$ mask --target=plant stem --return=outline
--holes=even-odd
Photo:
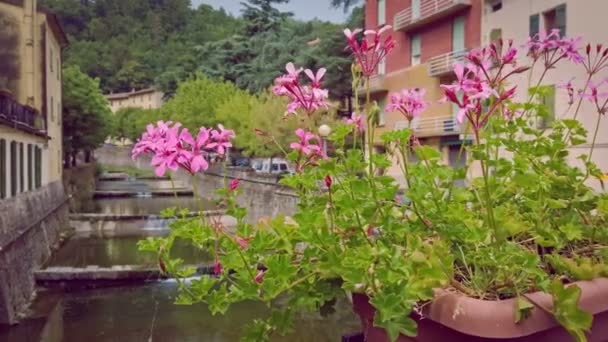
[[[596,124],[595,130],[591,146],[589,155],[587,161],[588,164],[591,160],[595,145],[598,133],[601,120],[602,116],[602,114],[598,113],[598,118]]]
[[[498,236],[498,232],[493,213],[493,205],[490,192],[489,185],[489,180],[488,171],[486,168],[486,163],[482,160],[480,160],[482,173],[483,174],[484,184],[486,199],[486,207],[488,219],[488,223],[491,227],[494,233],[494,241],[497,245],[499,243]],[[476,143],[479,147],[480,143],[479,131],[475,129],[474,130],[476,141]]]

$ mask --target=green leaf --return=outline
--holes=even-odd
[[[551,284],[550,291],[553,297],[554,305],[554,315],[556,319],[571,335],[577,342],[586,342],[587,340],[585,333],[591,328],[593,317],[591,314],[579,308],[578,304],[581,294],[581,290],[578,286],[574,285],[566,287],[558,280],[554,280]]]
[[[517,297],[515,304],[516,308],[515,309],[515,323],[518,323],[530,316],[534,307],[534,305],[522,297]]]
[[[418,158],[422,160],[435,160],[440,158],[441,156],[441,152],[435,148],[431,146],[422,145],[422,146],[415,147],[414,150]]]

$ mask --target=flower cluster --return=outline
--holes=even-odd
[[[393,111],[402,113],[409,122],[420,115],[428,106],[430,103],[423,100],[426,90],[417,88],[415,89],[404,89],[399,93],[395,93],[390,96],[390,100],[385,109],[387,111]]]
[[[367,117],[363,114],[357,114],[354,112],[350,115],[352,116],[344,121],[348,124],[353,125],[358,132],[362,132],[364,131],[366,126],[365,122]]]
[[[603,114],[607,113],[608,107],[608,89],[604,89],[608,84],[608,78],[596,83],[589,81],[584,92],[581,89],[580,94],[582,98],[587,100],[595,105],[598,113]]]
[[[298,152],[299,155],[296,168],[299,173],[305,166],[315,164],[320,159],[326,159],[327,157],[320,146],[321,140],[317,135],[299,128],[294,133],[299,137],[299,141],[290,144],[291,149]]]
[[[360,29],[356,29],[352,31],[349,29],[345,29],[344,33],[347,39],[348,46],[354,55],[355,63],[360,67],[362,75],[369,78],[375,71],[378,65],[396,45],[391,35],[386,36],[383,40],[381,35],[392,28],[389,24],[377,31],[373,30],[366,30],[364,33],[364,37],[359,44],[356,36],[364,30]]]
[[[218,125],[218,129],[208,129],[202,126],[195,138],[187,128],[182,128],[180,123],[159,121],[156,125],[149,124],[146,130],[135,145],[132,151],[132,159],[137,159],[140,155],[149,153],[153,155],[151,163],[155,168],[155,173],[159,176],[165,175],[167,169],[174,171],[181,168],[192,174],[208,169],[209,165],[208,157],[210,153],[216,153],[223,156],[228,148],[232,146],[231,141],[235,136],[232,130],[225,129],[222,125]]]
[[[528,54],[534,61],[536,61],[542,58],[547,68],[551,67],[561,59],[565,58],[576,64],[583,63],[584,59],[578,50],[582,37],[571,38],[561,37],[559,29],[554,29],[549,32],[541,32],[530,38],[526,45],[529,51]]]
[[[309,69],[296,68],[293,63],[287,63],[286,68],[287,74],[281,76],[275,79],[275,84],[273,91],[275,95],[288,97],[291,101],[287,108],[287,114],[297,114],[297,109],[303,109],[309,116],[318,109],[322,107],[326,108],[330,107],[327,101],[328,95],[328,91],[322,88],[321,81],[326,71],[325,67],[320,69],[315,73]],[[299,79],[302,71],[307,75],[311,82],[310,85],[302,85]]]

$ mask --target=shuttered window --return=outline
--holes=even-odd
[[[9,175],[10,183],[10,190],[11,196],[17,196],[17,187],[18,183],[17,181],[18,177],[17,172],[17,144],[14,140],[10,144],[10,177]]]
[[[0,139],[0,199],[3,199],[7,197],[6,181],[7,177],[7,163],[6,142],[4,139]]]
[[[19,178],[20,192],[24,192],[26,191],[25,186],[25,180],[24,153],[24,145],[23,143],[19,143]]]
[[[27,149],[27,169],[28,189],[29,191],[33,190],[34,179],[33,178],[33,146],[30,144],[28,144]]]
[[[36,189],[40,187],[41,187],[42,181],[42,155],[41,150],[39,147],[35,147],[34,167],[35,171],[35,187]]]
[[[386,1],[384,0],[378,0],[378,26],[386,24]]]
[[[418,34],[411,36],[411,64],[412,66],[417,65],[421,63],[421,39],[419,34]]]
[[[539,32],[540,18],[539,14],[534,14],[529,17],[529,33],[530,37],[532,37],[536,36]]]

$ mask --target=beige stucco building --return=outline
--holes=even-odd
[[[38,5],[36,0],[0,0],[0,101],[0,198],[8,198],[62,179],[62,159],[62,50],[67,44],[67,39],[55,15]]]
[[[163,98],[164,94],[154,88],[147,88],[140,90],[133,90],[130,92],[116,93],[108,94],[106,97],[110,105],[112,112],[115,113],[121,109],[128,108],[157,109],[161,107],[163,103]]]
[[[517,46],[523,45],[532,33],[559,27],[562,34],[568,37],[583,36],[583,42],[598,43],[608,46],[608,36],[602,23],[608,10],[608,1],[604,0],[487,0],[482,22],[483,33],[482,38],[484,44],[489,44],[493,38],[513,39]],[[582,88],[587,77],[584,67],[565,61],[560,63],[544,77],[543,83],[555,87],[562,82],[572,79],[575,86]],[[572,163],[578,164],[581,162],[576,157],[582,154],[588,154],[598,115],[595,107],[584,100],[577,118],[589,132],[588,137],[588,143],[572,149],[569,157]],[[604,117],[600,127],[595,149],[593,153],[593,159],[604,173],[608,174],[608,117]],[[564,89],[555,89],[555,95],[551,100],[549,106],[553,108],[553,115],[557,118],[573,118],[573,111],[568,112],[568,97]],[[527,94],[524,90],[528,88],[528,79],[522,76],[514,81],[520,91],[518,101],[524,101]],[[594,77],[596,83],[608,77],[608,69],[604,69],[601,73]],[[541,68],[537,67],[533,78],[537,80],[540,76]],[[584,44],[580,49],[583,54]],[[598,182],[595,186],[600,187]]]

